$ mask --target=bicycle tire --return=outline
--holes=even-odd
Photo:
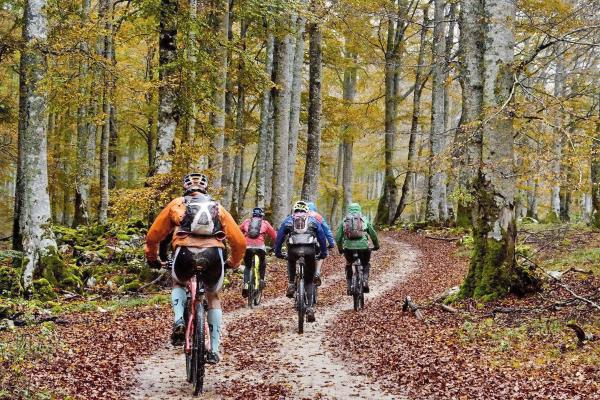
[[[205,310],[203,304],[198,304],[196,310],[196,316],[194,338],[194,343],[192,352],[194,353],[193,358],[195,363],[194,367],[193,386],[193,395],[196,396],[203,391],[206,358],[205,337],[208,333],[205,330]]]
[[[248,284],[248,293],[247,302],[248,308],[253,308],[254,305],[255,287],[254,266],[254,265],[250,266]]]
[[[298,333],[301,334],[304,332],[304,324],[306,308],[306,302],[305,300],[306,296],[304,284],[304,279],[300,277],[298,284],[297,295],[298,323]]]
[[[353,275],[352,282],[352,289],[353,301],[354,311],[359,311],[361,307],[360,300],[363,291],[361,277],[362,272],[360,266],[360,260],[355,263],[355,271]]]
[[[262,289],[260,285],[260,278],[259,261],[258,256],[255,255],[254,260],[254,264],[255,264],[253,268],[255,277],[254,282],[255,280],[255,286],[258,288],[255,290],[254,299],[254,305],[256,306],[260,305],[260,303],[262,299]]]
[[[362,269],[362,267],[359,274],[358,284],[359,286],[359,310],[362,310],[364,307],[364,277]]]
[[[185,352],[186,362],[186,379],[188,383],[193,383],[193,376],[194,372],[193,368],[194,364],[192,358],[193,352]],[[189,297],[188,297],[185,310],[184,316],[184,320],[186,328],[187,329],[188,324],[189,320],[189,316],[191,311],[191,301]],[[184,345],[184,352],[185,350],[185,343]]]

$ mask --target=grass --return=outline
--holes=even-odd
[[[544,262],[544,268],[551,270],[565,270],[574,267],[584,270],[593,272],[596,276],[600,274],[600,248],[583,248],[570,252],[566,252],[561,254],[557,254],[556,257],[549,259]]]

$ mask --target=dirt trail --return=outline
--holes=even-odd
[[[344,286],[344,273],[342,267],[325,277],[325,283],[320,289],[320,297],[317,312],[317,322],[305,325],[305,334],[297,335],[295,314],[291,306],[291,300],[281,296],[265,302],[259,310],[241,309],[224,314],[225,340],[233,341],[237,338],[227,338],[228,332],[240,329],[240,325],[251,323],[255,319],[265,318],[276,327],[276,336],[248,356],[260,364],[262,368],[246,368],[238,349],[234,346],[227,347],[219,365],[207,371],[204,399],[230,398],[222,393],[235,393],[235,388],[242,382],[245,387],[261,385],[276,385],[285,387],[291,395],[287,398],[368,399],[388,399],[399,398],[388,395],[364,375],[354,375],[344,367],[343,363],[328,352],[324,343],[329,321],[333,321],[338,313],[352,308],[352,298],[340,295]],[[166,344],[160,351],[136,367],[135,374],[137,385],[132,394],[133,399],[191,399],[191,386],[185,381],[184,357],[180,350]],[[375,266],[371,286],[371,293],[366,296],[367,312],[369,301],[391,289],[417,267],[418,251],[406,244],[384,236],[388,268],[383,272],[378,272]]]

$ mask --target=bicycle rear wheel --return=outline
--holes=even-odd
[[[256,288],[255,286],[254,265],[253,265],[249,266],[250,269],[249,274],[248,289],[248,293],[247,302],[248,308],[253,308]],[[253,263],[254,264],[254,260]]]
[[[205,336],[209,333],[205,331],[205,318],[206,318],[204,306],[201,304],[197,304],[196,315],[194,339],[193,348],[192,347],[194,365],[193,384],[193,395],[195,396],[202,392],[204,379],[206,357]]]
[[[296,294],[296,300],[298,315],[298,334],[302,334],[304,330],[304,324],[306,308],[306,294],[304,284],[304,279],[300,277]]]
[[[254,261],[254,270],[255,280],[254,278],[256,288],[254,298],[254,305],[257,306],[259,305],[262,299],[262,289],[260,283],[260,269],[259,271],[260,262],[259,258],[255,254]]]
[[[355,264],[355,268],[352,280],[352,284],[353,304],[355,312],[361,310],[361,299],[363,295],[362,276],[362,269],[359,263]]]

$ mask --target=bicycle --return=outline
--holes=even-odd
[[[352,272],[353,270],[352,278],[351,289],[353,297],[353,302],[354,310],[357,311],[364,309],[364,282],[363,267],[360,259],[357,252],[353,252],[353,257]]]
[[[201,276],[202,268],[198,267],[195,274],[187,283],[186,288],[187,297],[186,308],[184,314],[184,319],[186,328],[184,350],[186,358],[186,377],[188,382],[193,384],[193,395],[196,396],[203,391],[204,378],[205,374],[206,357],[211,348],[210,336],[208,324],[206,316],[208,308],[208,304],[205,294],[205,286]],[[173,261],[169,260],[166,268],[171,269]]]
[[[262,299],[262,289],[260,285],[260,259],[256,252],[252,258],[252,265],[250,266],[248,284],[248,307],[252,308],[259,305]]]

